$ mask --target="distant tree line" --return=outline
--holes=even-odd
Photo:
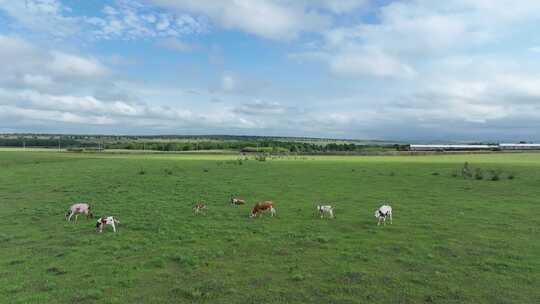
[[[139,150],[168,151],[190,151],[213,150],[231,150],[249,153],[256,152],[279,154],[280,153],[308,153],[359,152],[374,150],[405,150],[409,146],[401,145],[362,145],[351,143],[306,142],[278,140],[272,138],[250,137],[237,137],[233,140],[229,139],[217,140],[200,140],[200,137],[186,138],[182,140],[169,139],[164,136],[158,137],[97,137],[71,135],[53,137],[55,136],[0,137],[0,146],[9,147],[56,147],[60,144],[61,148],[93,148]]]
[[[31,147],[57,147],[59,144],[59,139],[49,138],[50,139],[44,138],[0,138],[0,146],[7,147],[24,147],[22,146]],[[60,146],[82,147],[86,146],[81,142],[74,139],[61,138],[60,141]]]
[[[235,150],[243,152],[286,153],[290,152],[295,153],[313,153],[336,152],[356,152],[376,149],[380,150],[385,149],[397,150],[397,146],[371,146],[342,143],[317,144],[311,143],[291,142],[266,140],[264,141],[227,141],[219,142],[215,141],[189,142],[143,142],[113,143],[105,144],[106,149],[150,150],[163,151],[187,151],[210,150]]]

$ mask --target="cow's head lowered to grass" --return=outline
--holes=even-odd
[[[255,205],[252,210],[251,213],[250,217],[255,217],[265,211],[268,210],[270,211],[272,217],[276,215],[276,211],[274,207],[274,203],[271,201],[263,201],[265,202],[260,202]]]

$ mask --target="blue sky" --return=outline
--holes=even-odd
[[[520,0],[377,1],[361,0],[122,0],[100,1],[61,0],[0,0],[0,132],[34,132],[124,134],[221,134],[324,137],[403,140],[498,140],[503,141],[540,140],[540,2]]]

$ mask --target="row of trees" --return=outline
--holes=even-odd
[[[161,151],[187,151],[210,150],[231,150],[247,152],[284,153],[288,152],[299,153],[351,152],[359,152],[369,150],[399,150],[401,146],[365,145],[360,145],[349,143],[329,143],[325,144],[276,140],[234,140],[190,141],[156,141],[126,140],[116,141],[110,140],[105,142],[101,139],[96,137],[94,140],[87,138],[83,139],[71,137],[53,138],[0,138],[0,146],[17,147],[58,147],[59,145],[64,148],[96,148],[100,147],[106,149],[150,150]]]
[[[72,146],[80,147],[84,147],[83,143],[74,139],[62,138],[63,139],[53,138],[0,138],[0,146],[7,147],[57,147],[59,144],[63,146],[67,146],[74,147]]]
[[[332,143],[328,144],[319,144],[295,142],[277,141],[229,141],[220,142],[212,141],[206,142],[147,142],[143,143],[139,142],[122,143],[106,144],[104,148],[109,149],[152,150],[163,151],[186,151],[209,150],[235,150],[243,152],[287,153],[285,152],[302,153],[346,152],[356,152],[375,149],[381,150],[386,149],[396,150],[397,146],[370,146],[350,144],[343,143],[343,144]]]

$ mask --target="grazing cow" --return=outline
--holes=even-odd
[[[230,204],[233,205],[241,205],[245,204],[245,200],[240,198],[235,197],[232,195],[231,194],[230,200]]]
[[[119,224],[120,222],[112,216],[108,216],[106,217],[102,217],[97,220],[96,226],[96,230],[99,230],[100,234],[103,230],[103,226],[106,225],[111,225],[113,229],[114,232],[116,232],[116,229],[115,224]]]
[[[198,204],[197,202],[193,208],[194,209],[196,214],[200,213],[199,212],[207,209],[207,206],[203,203],[205,202],[198,202]]]
[[[80,214],[85,214],[88,220],[89,217],[93,218],[94,217],[92,212],[91,207],[88,203],[79,203],[72,205],[68,210],[65,215],[66,221],[70,221],[73,215],[75,215],[75,222],[77,222],[79,213]]]
[[[326,213],[330,218],[334,218],[334,213],[333,211],[334,209],[335,208],[330,205],[317,205],[317,209],[319,213],[321,218],[323,218]]]
[[[375,212],[375,216],[378,220],[378,226],[380,225],[381,221],[382,221],[385,226],[387,216],[390,220],[391,225],[392,223],[392,207],[388,205],[383,205],[376,211]]]
[[[271,215],[272,217],[276,215],[276,211],[274,207],[274,203],[271,201],[263,201],[265,202],[260,202],[256,204],[253,208],[251,212],[251,217],[255,217],[259,214],[266,210],[270,210]]]

